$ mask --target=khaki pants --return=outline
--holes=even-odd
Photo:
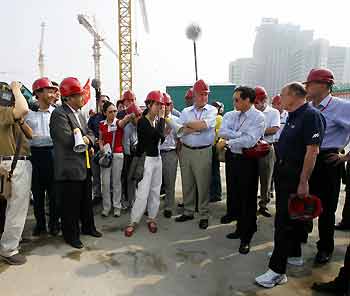
[[[184,215],[193,215],[195,211],[196,199],[196,193],[198,190],[198,208],[201,218],[208,219],[209,215],[209,210],[208,206],[209,200],[209,194],[211,175],[212,147],[201,149],[192,149],[188,148],[183,145],[180,154],[180,164],[182,179],[182,186],[184,205]]]
[[[261,199],[258,205],[262,208],[266,208],[268,203],[270,202],[270,194],[271,184],[274,166],[276,160],[275,153],[273,145],[271,145],[271,149],[269,153],[264,157],[260,158],[258,161],[259,168],[260,188],[260,193]]]
[[[24,227],[29,205],[32,171],[32,166],[30,160],[19,160],[18,162],[12,178],[12,197],[7,201],[6,218],[4,228],[0,243],[0,255],[7,257],[9,257],[18,253],[18,247]],[[3,161],[0,165],[9,171],[10,169],[12,161]]]

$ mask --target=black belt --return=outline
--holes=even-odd
[[[0,161],[6,161],[13,160],[14,156],[0,156]],[[28,160],[31,158],[28,156],[20,156],[19,155],[18,160]]]
[[[167,153],[172,152],[177,150],[175,149],[171,149],[169,150],[160,150],[161,153]]]
[[[321,149],[320,151],[320,155],[323,155],[333,153],[339,153],[340,149],[336,148],[328,148],[326,149]]]
[[[183,144],[186,148],[194,150],[198,150],[208,148],[212,146],[213,145],[199,146],[195,147],[189,146],[183,143]]]
[[[53,148],[53,146],[31,146],[31,149],[34,150],[43,150],[47,151],[48,150],[52,150]]]

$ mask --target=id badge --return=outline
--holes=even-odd
[[[197,132],[193,132],[193,135],[200,135],[202,133],[199,131],[195,131]]]

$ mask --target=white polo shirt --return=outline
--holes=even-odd
[[[285,110],[284,109],[282,113],[280,113],[280,128],[275,135],[275,142],[278,142],[279,139],[285,125],[287,121],[288,116],[288,112]]]
[[[280,114],[278,110],[271,107],[272,106],[267,105],[264,111],[262,111],[265,118],[265,130],[269,128],[275,127],[279,127],[280,129]],[[269,143],[273,143],[276,142],[276,134],[272,134],[274,135],[264,135],[264,140]]]

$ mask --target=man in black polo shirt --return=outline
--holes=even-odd
[[[286,270],[288,257],[301,258],[301,235],[305,232],[303,228],[304,224],[295,220],[291,220],[288,213],[288,200],[291,194],[296,194],[302,198],[309,195],[309,187],[308,182],[314,167],[321,143],[323,139],[325,128],[325,120],[319,111],[309,105],[306,101],[306,91],[303,85],[299,83],[292,83],[285,86],[282,90],[281,95],[283,107],[290,113],[287,122],[276,146],[277,162],[275,168],[276,200],[275,232],[274,243],[274,248],[270,262],[268,271],[255,279],[258,284],[267,288],[271,288],[279,284],[283,284],[287,282]]]

